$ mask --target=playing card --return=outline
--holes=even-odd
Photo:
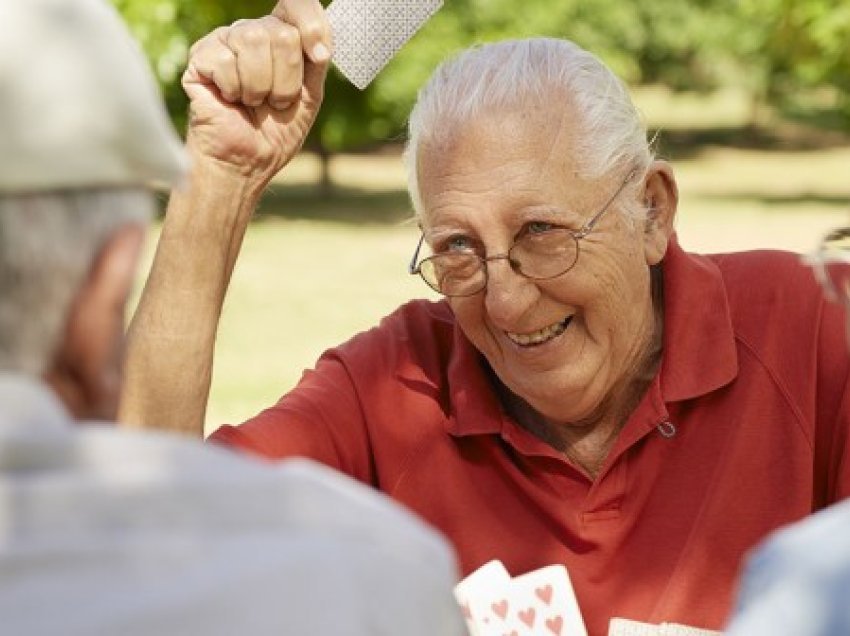
[[[612,618],[609,623],[609,627],[608,636],[661,636],[660,625],[646,623],[620,618]]]
[[[454,589],[455,597],[460,605],[469,630],[472,636],[489,636],[488,623],[488,606],[490,599],[494,599],[504,592],[512,580],[509,573],[500,561],[495,560],[487,563],[476,570],[461,581]]]
[[[619,618],[612,618],[609,624],[608,636],[720,636],[720,632],[702,629],[680,624],[672,623],[651,624]]]
[[[442,5],[442,0],[335,0],[326,8],[333,35],[333,60],[339,70],[358,88],[363,90],[402,47]]]
[[[721,636],[721,632],[672,623],[663,623],[661,626],[660,636]]]
[[[514,636],[588,636],[566,568],[562,565],[551,565],[514,578],[511,583],[506,620],[506,628],[499,633]]]

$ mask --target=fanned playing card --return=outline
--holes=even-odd
[[[492,610],[484,604],[487,599],[496,598],[505,591],[511,581],[511,577],[501,561],[493,560],[480,567],[460,582],[454,589],[454,594],[460,606],[471,636],[484,636],[485,630],[489,626],[485,619],[485,614]]]
[[[640,622],[621,618],[612,618],[609,623],[609,627],[608,636],[661,636],[660,625]]]
[[[478,636],[586,636],[587,632],[566,569],[563,565],[548,566],[511,579],[499,561],[493,561],[478,569],[458,585],[455,592],[467,619],[471,634]]]
[[[722,636],[721,632],[699,628],[689,626],[675,623],[661,623],[661,636]]]
[[[520,636],[588,636],[566,568],[562,565],[551,565],[514,578],[511,584],[510,600],[513,609],[509,614],[507,623],[508,629],[502,633]]]
[[[612,618],[609,624],[608,636],[721,636],[720,632],[674,623],[651,624],[620,618]]]
[[[443,0],[335,0],[326,8],[333,35],[333,60],[340,72],[359,89],[363,90],[405,44],[443,4]]]

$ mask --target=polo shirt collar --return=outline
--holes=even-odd
[[[664,290],[664,327],[662,364],[660,372],[661,394],[666,403],[681,401],[707,394],[728,384],[737,376],[738,368],[737,352],[731,315],[722,274],[716,264],[708,257],[684,252],[673,235],[663,262]]]
[[[664,328],[662,362],[656,383],[660,383],[661,396],[665,403],[681,401],[704,395],[725,386],[737,376],[738,366],[733,328],[722,276],[717,266],[707,257],[684,252],[673,235],[663,262],[664,292]],[[509,419],[493,389],[490,371],[484,358],[466,338],[455,321],[453,347],[447,370],[447,376],[451,415],[447,423],[448,432],[457,436],[500,433]]]

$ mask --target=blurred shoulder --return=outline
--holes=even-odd
[[[70,430],[70,434],[52,441],[51,464],[43,467],[30,466],[25,480],[13,474],[0,475],[5,487],[15,489],[32,500],[46,503],[19,520],[34,533],[54,531],[50,528],[76,528],[111,534],[146,532],[158,527],[177,532],[195,532],[215,527],[219,536],[244,537],[255,531],[273,532],[283,544],[303,535],[314,540],[352,546],[379,544],[382,551],[407,555],[404,559],[431,564],[450,581],[454,574],[454,555],[442,537],[411,513],[378,492],[314,461],[298,458],[269,463],[210,444],[166,434],[138,430],[122,430],[111,424],[87,423]],[[65,503],[55,505],[55,493],[61,490]]]
[[[773,322],[802,327],[807,325],[812,329],[822,320],[825,308],[827,314],[836,312],[829,308],[823,292],[810,267],[804,263],[799,254],[778,250],[756,250],[744,252],[706,255],[720,270],[733,318],[741,325],[753,321],[756,327],[764,326],[763,321],[768,318]]]
[[[0,540],[0,565],[14,561],[17,578],[0,576],[0,613],[15,626],[14,633],[159,633],[179,620],[186,628],[180,633],[231,634],[247,628],[250,633],[422,634],[431,616],[446,634],[461,634],[462,622],[450,593],[457,576],[453,551],[437,532],[383,495],[328,468],[301,458],[268,464],[192,440],[92,423],[72,429],[54,443],[53,463],[37,471],[32,465],[24,476],[0,473],[0,489],[30,503],[16,512],[15,532]],[[53,615],[31,611],[34,602],[68,609],[57,614],[63,621],[72,616],[78,629],[56,627]],[[93,597],[138,599],[130,612],[125,605],[87,603]],[[329,599],[340,599],[328,610]]]
[[[749,636],[753,634],[769,634],[779,636],[803,634],[820,635],[846,634],[850,628],[850,606],[846,603],[850,590],[850,520],[850,502],[842,502],[773,533],[749,558],[742,583],[738,610],[726,633],[735,636]]]
[[[761,291],[771,294],[781,291],[788,293],[801,293],[821,296],[817,282],[810,267],[803,262],[799,254],[778,250],[754,250],[738,252],[705,255],[719,268],[728,288],[734,291],[742,289],[757,293]]]

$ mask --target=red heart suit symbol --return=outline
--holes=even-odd
[[[530,628],[532,628],[535,620],[535,615],[536,613],[533,607],[530,607],[525,610],[518,611],[518,616],[521,621]]]
[[[549,605],[552,597],[553,591],[552,585],[545,585],[547,586],[536,588],[535,591],[535,595],[542,601],[547,605]]]
[[[563,625],[563,620],[561,616],[556,616],[556,617],[548,619],[545,622],[546,627],[554,634],[557,636],[561,634],[562,629]]]

